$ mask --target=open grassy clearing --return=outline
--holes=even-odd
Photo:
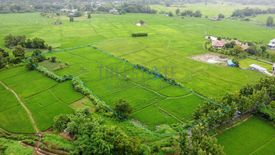
[[[221,134],[217,136],[218,140],[218,142],[224,146],[224,151],[229,155],[234,155],[255,154],[260,154],[265,155],[274,154],[274,148],[273,150],[275,143],[275,133],[274,126],[263,120],[256,117],[252,117],[250,118],[244,122],[232,128],[225,131]]]

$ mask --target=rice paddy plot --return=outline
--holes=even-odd
[[[275,139],[275,133],[274,126],[270,124],[264,120],[261,119],[256,117],[252,117],[250,118],[244,122],[232,128],[225,131],[219,135],[217,136],[218,140],[219,143],[224,146],[224,151],[229,155],[240,155],[253,154],[270,155],[275,153],[274,151]]]

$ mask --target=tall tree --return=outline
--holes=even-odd
[[[25,56],[25,50],[21,45],[17,45],[13,51],[13,53],[14,57],[19,58],[24,58]]]
[[[74,22],[74,17],[72,16],[70,16],[69,19],[70,22]]]
[[[180,15],[180,9],[178,7],[175,12],[177,14],[175,15]]]
[[[266,24],[267,27],[273,27],[274,23],[274,21],[273,17],[269,16],[267,19]]]
[[[127,119],[131,113],[132,112],[132,108],[129,103],[123,100],[119,100],[117,104],[115,106],[115,111],[117,115],[118,118],[124,120],[122,119]]]

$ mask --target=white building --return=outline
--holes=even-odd
[[[275,39],[273,39],[273,41],[272,39],[268,45],[269,48],[271,49],[275,49]]]
[[[254,70],[262,73],[267,75],[272,76],[272,74],[268,72],[269,71],[265,68],[255,64],[251,64],[250,67],[251,70]]]

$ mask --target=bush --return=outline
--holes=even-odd
[[[58,116],[57,116],[54,118],[53,129],[59,132],[63,132],[66,128],[67,125],[70,121],[69,117],[66,115],[60,115]]]
[[[27,65],[26,66],[27,69],[30,70],[35,70],[37,68],[38,64],[37,60],[33,58],[29,58],[28,61]]]
[[[147,37],[148,35],[148,33],[134,33],[133,32],[132,37]]]
[[[116,102],[115,109],[115,111],[118,118],[122,120],[127,119],[132,112],[132,108],[129,103],[123,100],[119,100],[117,104]]]

